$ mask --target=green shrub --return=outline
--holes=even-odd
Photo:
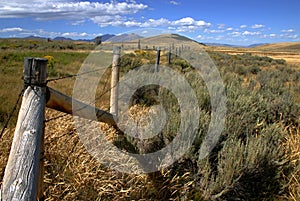
[[[283,174],[288,170],[288,160],[285,158],[283,149],[280,146],[286,134],[283,127],[276,124],[272,124],[264,129],[256,136],[249,137],[245,142],[231,136],[224,142],[216,160],[214,165],[211,160],[207,159],[199,162],[199,176],[201,180],[199,185],[199,189],[202,193],[203,197],[208,200],[213,200],[217,199],[224,200],[263,200],[271,198],[282,193],[284,186]]]
[[[253,65],[249,67],[249,71],[253,74],[257,74],[261,71],[260,67],[256,66],[257,65]]]

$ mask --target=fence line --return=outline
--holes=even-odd
[[[91,113],[96,112],[97,120],[106,123],[112,126],[116,126],[114,119],[112,114],[100,109],[91,106],[81,102],[46,86],[48,82],[79,76],[79,74],[66,76],[58,78],[47,80],[46,73],[47,63],[47,59],[35,58],[26,58],[24,62],[24,93],[16,127],[13,141],[5,171],[1,188],[0,195],[1,200],[38,200],[42,199],[43,193],[43,174],[44,170],[43,163],[44,136],[45,110],[45,106],[59,111],[81,117],[91,119]],[[116,66],[119,66],[120,55],[118,60],[114,61]],[[88,72],[84,72],[83,74],[91,73],[99,70],[99,69]],[[77,106],[76,110],[72,110],[73,105]],[[118,82],[118,73],[116,79]]]
[[[111,81],[111,86],[110,113],[77,100],[51,88],[47,87],[47,83],[52,81],[79,76],[80,74],[61,77],[47,80],[46,74],[47,60],[39,58],[26,58],[24,62],[24,93],[16,127],[13,141],[5,171],[1,188],[0,195],[1,200],[38,200],[42,199],[43,193],[43,176],[44,168],[43,164],[44,142],[44,134],[45,114],[45,107],[51,108],[69,114],[92,120],[96,120],[90,114],[96,113],[97,120],[108,124],[118,129],[114,117],[118,116],[118,86],[119,76],[120,54],[120,47],[114,47],[113,54]],[[158,72],[161,51],[158,47],[157,52],[155,71]],[[168,58],[170,64],[171,56],[169,47]],[[97,69],[92,71],[81,73],[84,74],[90,73],[100,70]]]

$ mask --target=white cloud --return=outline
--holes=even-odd
[[[288,33],[292,33],[296,31],[293,29],[288,29],[286,30],[281,30],[281,32]]]
[[[169,26],[171,23],[168,19],[162,18],[158,19],[150,19],[142,23],[141,23],[140,27],[162,27]]]
[[[170,3],[171,4],[175,5],[179,5],[180,3],[177,1],[171,0]]]
[[[245,36],[250,36],[259,35],[262,33],[260,32],[253,32],[245,31],[241,34]]]
[[[17,32],[22,32],[25,30],[19,27],[13,27],[11,28],[6,28],[0,29],[0,33]]]
[[[241,25],[240,27],[241,29],[246,28],[247,28],[247,25]]]
[[[182,18],[178,20],[172,22],[171,24],[177,26],[184,26],[191,25],[195,23],[195,20],[193,18],[189,17],[184,17],[186,18]]]
[[[178,20],[172,21],[171,20],[170,25],[175,26],[192,26],[203,27],[207,27],[211,26],[211,23],[208,23],[202,20],[200,20],[198,21],[190,17],[184,17],[186,18],[182,18]]]
[[[211,23],[206,22],[201,20],[196,20],[190,17],[187,17],[172,21],[169,20],[165,18],[155,19],[149,19],[145,21],[127,20],[126,18],[119,16],[114,17],[110,16],[105,16],[103,17],[97,17],[93,18],[93,21],[101,26],[110,26],[108,25],[115,26],[133,27],[146,28],[155,27],[159,27],[163,28],[164,27],[168,28],[168,30],[174,30],[178,32],[191,32],[211,26]]]
[[[92,21],[97,24],[101,27],[112,26],[119,26],[123,24],[125,22],[126,18],[119,15],[112,16],[108,15],[103,15],[105,16],[98,16],[91,18]]]
[[[289,33],[285,34],[280,34],[280,38],[283,39],[299,39],[299,35],[297,34],[292,34]]]
[[[33,17],[39,20],[48,20],[65,19],[74,20],[78,21],[97,17],[121,15],[128,15],[136,13],[147,8],[148,6],[144,4],[138,4],[133,1],[119,2],[113,2],[107,3],[87,1],[69,0],[31,0],[33,1],[25,0],[18,0],[14,1],[8,0],[2,0],[0,7],[0,18],[14,18]]]
[[[218,24],[217,27],[219,29],[223,29],[227,26],[224,24]]]
[[[212,34],[217,33],[223,33],[226,31],[224,30],[214,30],[206,29],[205,28],[204,33],[214,33]]]
[[[37,36],[50,38],[54,38],[59,36],[73,38],[93,38],[102,34],[96,33],[77,32],[50,32],[43,29],[29,30],[18,27],[14,27],[10,28],[6,28],[0,29],[0,33],[5,35],[8,34],[13,34],[14,37],[24,37],[34,35],[32,36]]]
[[[233,29],[234,28],[230,27],[225,30],[229,31],[232,31]]]
[[[251,28],[256,29],[265,27],[265,25],[259,24],[255,24],[251,26]]]
[[[232,35],[234,37],[238,37],[242,35],[241,32],[239,32],[235,31],[235,32],[230,33],[227,35]]]
[[[64,37],[77,38],[88,38],[95,37],[99,34],[89,34],[85,32],[77,33],[79,32],[65,32],[67,33],[63,33],[60,35]]]

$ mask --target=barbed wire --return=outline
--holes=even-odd
[[[102,93],[98,96],[95,99],[95,101],[100,99],[101,98],[107,93],[111,90],[112,87],[108,88],[110,89],[105,90],[106,87],[110,77],[109,75],[112,73],[110,73],[107,77],[104,84],[102,89]],[[56,119],[62,118],[69,115],[73,115],[71,114],[64,114],[54,117],[51,118],[44,121],[46,123],[50,122],[51,121],[58,120]],[[90,105],[91,104],[93,103],[91,102],[82,107],[77,109],[74,111],[72,112],[77,112],[84,109]],[[106,112],[108,112],[107,110]]]
[[[1,133],[0,134],[0,139],[1,139],[3,135],[6,128],[7,128],[10,121],[16,109],[21,98],[22,97],[25,90],[26,89],[21,89],[23,90],[19,93],[18,98],[15,104],[14,105],[14,106],[8,117],[8,118],[5,123],[3,128],[2,129]]]
[[[75,74],[63,76],[56,78],[49,79],[45,82],[47,83],[60,80],[70,78],[76,77],[87,74],[93,73],[99,71],[106,69],[104,68],[98,68],[100,69],[96,69],[89,71],[78,74]]]

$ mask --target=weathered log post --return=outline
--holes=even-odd
[[[159,47],[157,49],[157,53],[155,65],[155,72],[159,72],[160,57],[160,55],[161,51]]]
[[[59,111],[76,116],[83,118],[94,120],[92,115],[91,117],[91,115],[94,111],[96,114],[96,118],[97,116],[98,121],[106,123],[111,126],[115,126],[117,125],[113,117],[113,115],[105,111],[100,109],[84,103],[77,100],[49,87],[47,87],[47,95],[48,99],[46,105],[46,107]],[[75,111],[73,108],[75,105]]]
[[[138,49],[141,50],[141,40],[138,40]]]
[[[168,65],[172,64],[171,63],[171,47],[170,48],[169,46],[167,55]]]
[[[1,189],[1,197],[3,201],[10,200],[23,200],[33,201],[42,196],[43,167],[41,154],[43,154],[44,124],[46,80],[46,75],[47,59],[35,58],[26,58],[24,62],[24,93],[21,107],[18,118],[11,149],[5,172]]]
[[[118,117],[118,90],[119,74],[120,56],[121,51],[121,47],[117,46],[114,46],[113,49],[113,55],[112,68],[111,85],[110,104],[110,113],[114,115],[116,117]]]

